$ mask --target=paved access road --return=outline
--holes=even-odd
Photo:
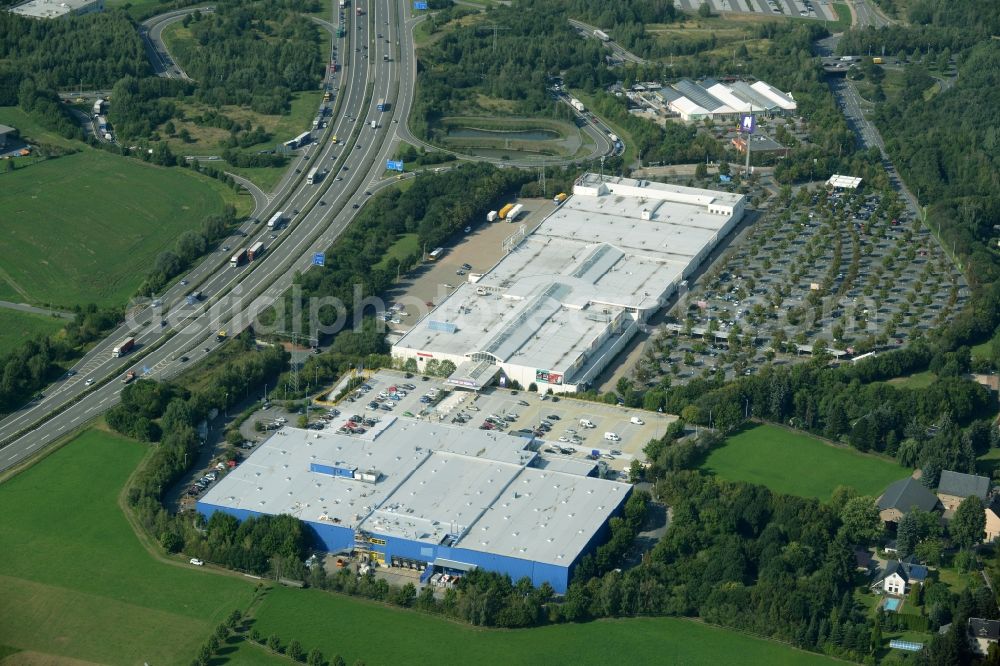
[[[197,12],[206,13],[215,11],[213,6],[201,6],[199,7],[189,7],[169,12],[149,18],[140,25],[140,33],[147,51],[147,55],[156,75],[161,77],[190,79],[175,61],[169,52],[162,38],[162,31],[169,25],[181,20],[186,16]]]
[[[130,313],[127,323],[94,348],[74,368],[76,375],[48,388],[43,399],[29,405],[0,422],[0,471],[15,465],[117,403],[123,374],[132,369],[140,376],[168,379],[217,348],[216,333],[224,329],[232,336],[246,326],[254,312],[260,312],[286,292],[295,274],[308,269],[312,253],[326,249],[350,222],[367,199],[364,191],[378,181],[397,142],[395,121],[408,115],[412,99],[413,62],[412,21],[404,26],[404,9],[390,9],[390,0],[374,0],[364,16],[345,13],[351,40],[336,40],[333,46],[343,66],[344,81],[336,81],[341,111],[323,137],[300,158],[271,195],[271,202],[255,218],[264,221],[276,210],[282,210],[290,221],[287,229],[272,231],[259,222],[249,220],[232,239],[230,248],[264,241],[267,250],[261,259],[235,269],[228,266],[229,252],[215,252],[153,303],[137,306]],[[330,171],[318,184],[308,186],[301,172],[312,163]],[[136,338],[136,349],[123,358],[112,358],[112,348],[129,336]],[[200,291],[204,300],[196,306],[186,306],[185,297],[193,291]],[[378,97],[393,101],[389,111],[381,114],[374,109]],[[332,134],[342,140],[336,146],[330,142]],[[370,120],[376,120],[377,130],[370,129]]]

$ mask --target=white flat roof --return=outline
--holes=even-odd
[[[511,484],[456,545],[460,548],[564,566],[568,566],[588,543],[622,501],[631,486],[627,484],[545,470],[528,468],[521,471]]]
[[[439,544],[446,536],[465,533],[492,504],[520,471],[522,466],[435,451],[424,463],[419,466],[392,495],[359,526],[364,531],[428,543]]]
[[[30,0],[10,9],[13,13],[33,18],[55,18],[91,5],[98,4],[98,0]]]
[[[329,524],[436,545],[448,537],[459,538],[456,547],[563,565],[570,564],[626,496],[630,485],[547,469],[526,467],[538,455],[526,449],[529,439],[505,434],[400,418],[388,421],[372,439],[324,431],[282,428],[257,448],[242,464],[224,476],[201,499],[201,504],[268,514],[290,514],[309,522]],[[310,470],[311,463],[379,473],[375,483]]]
[[[729,87],[721,83],[717,83],[707,89],[708,92],[721,101],[728,107],[736,112],[749,112],[751,109],[751,104],[737,97]],[[763,110],[758,107],[758,111]]]
[[[860,186],[863,178],[857,177],[853,177],[836,174],[833,174],[827,182],[827,185],[835,188],[854,189]]]
[[[355,527],[379,504],[385,499],[408,472],[430,454],[427,449],[417,450],[413,447],[388,447],[382,443],[329,432],[284,428],[277,431],[254,451],[243,463],[226,475],[204,495],[201,501],[213,505],[270,514],[291,514],[303,520]],[[380,482],[372,484],[309,471],[311,463],[330,465],[356,466],[361,470],[376,469],[380,474]]]
[[[707,115],[711,114],[708,110],[700,106],[688,98],[683,95],[669,102],[669,106],[673,108],[683,115]]]
[[[631,179],[586,174],[577,181],[573,195],[538,225],[521,243],[475,283],[464,283],[393,345],[395,349],[466,356],[485,351],[501,361],[554,370],[567,370],[629,308],[639,311],[653,310],[707,248],[714,245],[744,199],[742,195]]]
[[[769,99],[773,100],[778,106],[784,110],[796,110],[797,104],[793,98],[788,94],[784,93],[763,81],[757,81],[750,86]]]

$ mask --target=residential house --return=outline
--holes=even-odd
[[[986,506],[985,511],[986,520],[985,529],[985,537],[984,542],[988,543],[993,541],[1000,537],[1000,496],[994,496]]]
[[[990,645],[1000,642],[1000,621],[977,618],[969,618],[968,623],[968,636],[973,649],[981,655],[986,655]]]
[[[872,590],[894,595],[902,596],[908,593],[914,583],[922,586],[927,577],[928,571],[926,567],[907,560],[890,560],[883,571],[879,574],[871,585]]]
[[[988,477],[967,474],[945,470],[941,474],[937,492],[937,496],[946,512],[954,511],[963,500],[974,495],[979,497],[985,506],[990,487],[990,481]]]
[[[1000,499],[989,497],[990,487],[990,479],[986,477],[955,472],[946,470],[942,472],[937,495],[945,510],[944,518],[949,519],[962,501],[970,496],[978,496],[983,502],[986,521],[985,536],[984,542],[990,542],[1000,536]]]
[[[903,517],[915,508],[925,511],[932,511],[940,509],[940,503],[937,497],[923,486],[918,480],[908,476],[908,478],[890,484],[877,501],[880,517],[884,523],[898,523]]]

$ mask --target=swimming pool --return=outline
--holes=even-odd
[[[884,608],[888,611],[894,612],[897,611],[902,602],[900,599],[895,598],[885,599]]]

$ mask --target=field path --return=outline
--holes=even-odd
[[[11,277],[7,272],[0,268],[0,280],[5,282],[27,300],[31,300],[29,294],[15,281]]]
[[[72,319],[75,315],[69,312],[41,308],[29,305],[25,303],[16,303],[0,300],[0,308],[4,308],[37,314],[62,318],[68,319]]]

